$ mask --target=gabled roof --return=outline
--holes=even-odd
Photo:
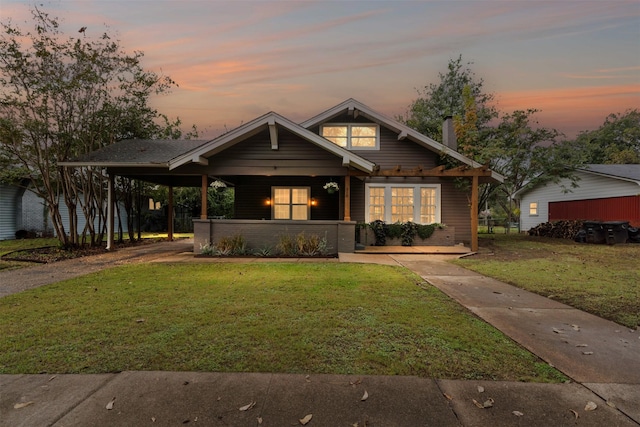
[[[351,166],[367,172],[373,171],[375,164],[339,146],[274,112],[270,112],[249,122],[173,159],[169,163],[169,170],[174,169],[189,163],[195,163],[206,164],[209,157],[242,141],[268,128],[272,131],[272,144],[277,144],[277,132],[275,128],[279,126],[321,148],[341,158],[343,166]]]
[[[345,112],[355,112],[397,133],[398,133],[398,139],[408,139],[434,152],[445,154],[471,167],[482,167],[483,165],[474,161],[454,150],[385,115],[377,112],[353,98],[349,98],[343,102],[301,123],[300,126],[308,129],[327,122]],[[496,181],[503,182],[505,178],[496,172],[492,171],[492,176]]]
[[[624,180],[636,182],[640,185],[640,164],[589,164],[577,169],[583,172]]]
[[[206,143],[208,140],[148,140],[135,139],[131,140],[123,140],[79,157],[74,161],[59,163],[62,166],[73,166],[77,165],[86,166],[119,167],[168,167],[170,160],[180,155],[186,151],[191,150]]]
[[[640,164],[587,164],[575,169],[577,171],[585,173],[623,181],[632,182],[640,185]],[[539,185],[530,186],[526,185],[522,188],[514,193],[513,198],[521,198],[526,193],[540,186]],[[548,183],[543,184],[548,186]]]

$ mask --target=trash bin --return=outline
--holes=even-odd
[[[606,239],[605,230],[602,222],[596,221],[584,221],[583,226],[586,232],[586,237],[585,239],[587,243],[593,243],[600,244],[605,243]]]
[[[629,221],[610,221],[602,223],[605,234],[606,244],[612,245],[618,243],[627,243],[629,236],[628,232],[629,226]]]

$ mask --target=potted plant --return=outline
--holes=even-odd
[[[339,190],[339,185],[335,182],[331,181],[327,183],[322,187],[330,194],[332,194]]]

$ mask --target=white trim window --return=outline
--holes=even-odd
[[[538,216],[538,203],[537,201],[535,202],[530,202],[529,205],[529,216]]]
[[[367,221],[381,220],[388,223],[405,222],[409,221],[422,224],[441,223],[441,188],[440,184],[380,184],[370,183],[365,186],[366,211],[368,216]]]
[[[375,124],[326,124],[321,126],[320,131],[321,136],[341,147],[351,150],[379,150],[379,125]]]
[[[310,187],[272,187],[272,218],[275,220],[308,220],[310,216]]]

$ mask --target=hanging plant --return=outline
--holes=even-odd
[[[409,221],[401,224],[402,229],[401,240],[402,246],[411,246],[417,233],[418,229],[418,224]]]
[[[329,194],[333,194],[335,192],[339,191],[339,184],[333,181],[329,181],[331,182],[327,182],[323,187]]]

